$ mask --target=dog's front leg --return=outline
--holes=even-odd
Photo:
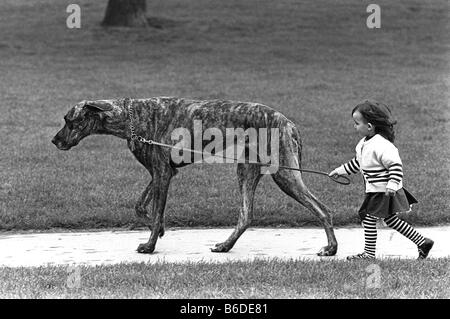
[[[136,216],[140,219],[152,230],[152,222],[154,219],[154,213],[153,209],[151,216],[147,208],[151,202],[153,198],[153,179],[148,185],[142,194],[135,207]],[[163,222],[160,228],[159,237],[161,237],[164,235],[165,231],[164,223]]]
[[[153,179],[148,185],[141,195],[140,198],[136,204],[135,207],[136,216],[145,220],[148,225],[150,222],[150,218],[149,213],[147,209],[148,206],[152,200],[153,194]]]
[[[167,195],[172,175],[170,168],[163,167],[158,173],[155,173],[153,182],[152,187],[152,198],[153,202],[152,213],[152,222],[151,233],[148,243],[140,244],[137,250],[140,253],[151,253],[154,251],[158,237],[161,236],[161,230],[164,234],[164,211],[166,203]]]

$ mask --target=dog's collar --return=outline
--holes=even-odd
[[[131,98],[125,98],[123,104],[124,102],[124,109],[127,110],[129,119],[129,123],[130,133],[131,140],[135,140],[137,137],[135,133],[135,129],[133,121],[133,102]]]
[[[136,140],[142,143],[149,144],[153,144],[155,143],[151,140],[145,139],[144,137],[140,136],[135,133],[135,127],[133,119],[134,118],[133,113],[134,113],[133,104],[133,100],[130,98],[125,98],[124,101],[124,107],[127,109],[128,113],[129,119],[130,137],[132,142],[136,141]],[[134,145],[134,143],[131,144]]]

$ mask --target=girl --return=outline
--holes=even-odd
[[[355,107],[352,111],[352,116],[355,122],[354,126],[357,132],[363,137],[356,146],[356,156],[349,162],[333,170],[329,175],[334,177],[345,174],[349,175],[361,172],[365,181],[366,195],[362,205],[358,211],[364,228],[365,244],[364,252],[353,256],[348,256],[347,260],[358,259],[374,259],[377,235],[376,222],[378,218],[383,219],[386,225],[396,230],[416,244],[419,252],[419,260],[427,257],[434,243],[431,239],[425,238],[410,225],[397,217],[397,213],[410,211],[410,206],[418,201],[402,186],[403,173],[402,168],[402,163],[397,149],[394,145],[394,131],[393,127],[396,123],[391,117],[391,112],[386,105],[373,101],[366,101]]]

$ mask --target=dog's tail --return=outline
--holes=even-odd
[[[298,165],[301,170],[302,152],[302,142],[300,132],[298,128],[296,126],[292,121],[288,120],[287,127],[287,136],[286,136],[290,142],[289,144],[291,144],[292,150],[294,153],[297,152],[298,158]]]
[[[301,139],[300,132],[296,126],[294,124],[293,135],[293,139],[296,144],[298,157],[299,168],[302,168],[301,164],[302,160],[302,143]]]

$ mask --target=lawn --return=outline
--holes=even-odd
[[[223,99],[259,102],[278,109],[296,123],[301,131],[304,145],[303,168],[329,171],[352,157],[358,138],[353,128],[350,112],[355,104],[367,98],[374,98],[391,105],[399,122],[396,142],[404,162],[405,186],[421,201],[407,219],[417,225],[436,225],[450,223],[448,204],[450,169],[448,82],[449,66],[449,18],[447,1],[377,1],[382,9],[382,29],[367,29],[366,24],[368,2],[352,1],[238,0],[148,1],[148,15],[151,21],[158,21],[161,27],[136,30],[121,28],[104,29],[100,27],[107,1],[77,1],[81,8],[82,29],[67,29],[65,8],[71,2],[43,0],[0,2],[0,98],[0,230],[25,229],[129,227],[135,223],[134,204],[149,181],[148,174],[127,149],[125,141],[109,136],[91,136],[69,152],[58,151],[50,140],[63,124],[63,117],[70,107],[81,100],[129,97],[173,96],[206,99]],[[166,211],[167,226],[229,226],[236,222],[239,204],[235,164],[198,164],[181,169],[171,185]],[[311,214],[280,191],[269,177],[264,177],[257,190],[254,226],[310,226],[319,224]],[[364,192],[360,176],[355,176],[350,186],[339,186],[322,176],[305,174],[304,179],[315,194],[333,210],[335,225],[354,225],[359,220],[356,213]],[[303,291],[307,294],[326,295],[338,286]],[[288,296],[302,294],[294,286],[283,292]],[[65,270],[50,267],[43,276]],[[33,277],[42,270],[23,270]],[[213,295],[221,291],[212,286],[209,293]],[[29,289],[24,294],[34,296],[39,293]],[[158,296],[158,291],[148,290],[149,295]],[[169,289],[162,294],[171,295],[176,292]],[[442,294],[432,289],[431,295]]]
[[[303,260],[258,260],[251,262],[233,262],[221,264],[207,263],[190,263],[184,264],[160,263],[155,264],[135,263],[106,266],[46,266],[31,268],[0,268],[0,298],[146,298],[233,299],[251,298],[266,299],[314,298],[389,299],[417,298],[422,299],[450,298],[450,260],[446,258],[420,261],[393,259],[386,260],[349,262],[336,260],[309,261]]]

